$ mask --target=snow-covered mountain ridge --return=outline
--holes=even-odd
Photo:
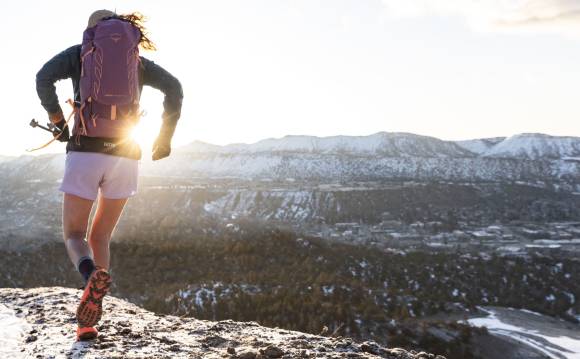
[[[522,134],[510,137],[499,143],[488,150],[483,155],[489,157],[527,158],[532,159],[559,159],[567,157],[578,157],[580,154],[580,138],[576,137],[557,137],[539,134]]]
[[[422,180],[486,181],[567,182],[574,191],[576,184],[580,184],[580,162],[572,159],[580,157],[580,137],[559,137],[540,134],[521,134],[506,138],[492,138],[468,141],[446,141],[431,137],[405,133],[392,133],[380,132],[369,136],[341,136],[325,137],[303,136],[288,136],[278,139],[268,139],[252,144],[236,144],[219,146],[196,142],[176,150],[177,161],[158,164],[145,164],[144,169],[156,174],[171,173],[182,175],[238,177],[263,177],[277,179],[291,178],[313,180],[324,178],[347,180],[413,179]]]
[[[428,136],[424,136],[408,133],[396,133],[380,132],[367,136],[335,136],[327,137],[305,136],[286,136],[282,138],[267,139],[251,144],[233,144],[221,146],[196,141],[177,150],[182,153],[254,154],[265,153],[295,153],[330,154],[373,155],[383,157],[417,157],[440,158],[468,158],[477,157],[531,159],[562,159],[566,157],[580,157],[580,137],[564,136],[552,136],[543,134],[525,133],[507,137],[488,138],[460,141],[447,141]]]
[[[382,132],[368,136],[336,136],[332,137],[290,136],[278,139],[268,139],[252,144],[236,144],[220,146],[199,142],[176,148],[169,158],[155,162],[150,161],[145,150],[140,173],[145,176],[162,176],[211,178],[222,177],[252,179],[327,181],[401,180],[470,182],[477,181],[511,182],[520,181],[542,186],[548,183],[555,183],[562,188],[574,192],[580,192],[580,137],[559,137],[537,134],[522,134],[503,139],[499,138],[452,142],[429,137],[405,133],[388,133]],[[61,179],[64,166],[63,155],[44,155],[35,157],[25,156],[0,162],[0,177],[21,181],[31,181],[48,178],[56,180]]]
[[[0,331],[1,337],[0,356],[14,358],[46,357],[55,358],[239,358],[251,359],[286,358],[340,358],[345,357],[364,358],[411,359],[444,359],[444,357],[426,353],[411,353],[401,349],[389,349],[372,342],[357,343],[347,338],[330,338],[293,331],[263,327],[254,322],[236,322],[229,320],[216,322],[169,316],[159,316],[117,298],[109,297],[105,299],[104,318],[98,327],[100,334],[96,340],[87,342],[75,342],[75,304],[79,300],[80,291],[66,288],[53,287],[29,289],[0,288]]]
[[[180,149],[181,152],[198,153],[242,154],[273,153],[292,153],[331,154],[373,155],[385,157],[474,157],[473,153],[452,142],[441,140],[433,137],[423,136],[407,133],[394,133],[381,132],[367,136],[333,136],[327,137],[305,136],[287,136],[277,139],[273,138],[264,140],[251,144],[233,144],[222,146],[213,145],[197,141]]]

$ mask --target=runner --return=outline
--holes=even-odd
[[[143,84],[163,91],[165,96],[162,126],[153,147],[152,159],[157,161],[171,154],[171,140],[180,115],[183,95],[181,85],[177,79],[158,65],[139,55],[139,49],[156,50],[143,25],[143,16],[139,14],[118,15],[108,10],[97,10],[90,17],[81,44],[73,46],[60,53],[45,64],[36,76],[36,88],[42,105],[48,113],[50,121],[62,131],[57,140],[67,142],[67,153],[64,176],[60,189],[63,193],[63,233],[66,249],[70,259],[85,280],[85,286],[77,311],[77,340],[88,340],[99,335],[95,327],[102,315],[102,302],[111,285],[109,244],[115,227],[129,198],[135,195],[137,190],[138,161],[141,157],[141,148],[128,136],[140,118],[139,99]],[[55,81],[72,78],[75,102],[74,125],[70,131],[56,95]],[[95,215],[89,226],[89,217],[95,200],[97,204]]]

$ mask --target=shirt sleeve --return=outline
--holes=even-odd
[[[78,56],[78,44],[63,51],[55,56],[45,64],[38,72],[36,76],[36,87],[37,93],[41,101],[41,104],[48,113],[56,113],[62,111],[56,92],[55,82],[72,77],[75,70],[73,63],[74,56]]]
[[[143,74],[143,85],[150,86],[161,91],[165,95],[163,104],[164,108],[163,117],[163,122],[160,135],[164,135],[172,137],[181,114],[183,96],[183,92],[181,84],[178,79],[160,66],[149,60],[141,58],[144,69]]]

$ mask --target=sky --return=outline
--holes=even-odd
[[[19,0],[3,6],[5,15],[0,23],[0,33],[4,34],[0,92],[4,121],[0,137],[0,155],[19,155],[49,139],[48,134],[28,126],[32,117],[44,122],[48,119],[35,92],[35,73],[55,54],[80,41],[89,15],[96,9],[108,8],[121,13],[139,11],[148,17],[147,27],[159,51],[141,53],[169,71],[181,81],[185,94],[182,114],[173,143],[175,147],[197,140],[217,144],[252,143],[262,139],[290,135],[367,135],[381,131],[414,133],[452,140],[514,135],[525,132],[539,132],[554,135],[580,136],[580,103],[578,95],[580,78],[580,0],[306,0],[76,1],[41,1]],[[139,140],[148,148],[160,127],[163,95],[157,91],[145,88],[140,104],[146,112],[139,129]],[[73,95],[70,79],[57,83],[59,98],[65,112],[69,111],[64,102]],[[63,144],[57,144],[36,153],[63,152]]]

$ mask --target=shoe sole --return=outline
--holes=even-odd
[[[91,277],[87,286],[84,291],[81,301],[77,309],[76,316],[79,327],[94,327],[102,317],[102,303],[103,299],[108,292],[111,282],[111,276],[105,271],[96,271]]]
[[[87,341],[92,340],[97,338],[98,334],[98,333],[95,329],[91,330],[84,331],[82,330],[86,328],[79,328],[77,332],[77,341]],[[80,333],[78,333],[79,332],[80,330]]]

